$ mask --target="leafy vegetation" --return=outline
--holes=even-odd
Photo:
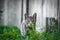
[[[17,27],[13,26],[0,26],[0,40],[20,40],[21,39],[20,35],[21,37],[20,31]]]

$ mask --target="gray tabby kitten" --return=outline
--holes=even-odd
[[[33,16],[27,16],[29,15],[25,14],[25,20],[23,20],[23,21],[20,28],[21,32],[22,35],[26,35],[27,31],[26,29],[28,29],[26,28],[30,26],[30,24],[34,23],[35,25],[36,21],[36,14],[35,12]]]

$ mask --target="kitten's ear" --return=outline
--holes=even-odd
[[[34,12],[33,18],[37,19],[36,18],[37,14],[35,13]]]
[[[37,15],[35,12],[33,16],[34,23],[36,23],[36,19]]]
[[[25,20],[28,16],[27,13],[25,13]]]

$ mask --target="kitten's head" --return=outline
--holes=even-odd
[[[28,16],[26,13],[25,16],[25,21],[26,19],[28,23],[32,22],[30,23],[36,23],[36,16],[37,14],[35,12],[33,16]]]

